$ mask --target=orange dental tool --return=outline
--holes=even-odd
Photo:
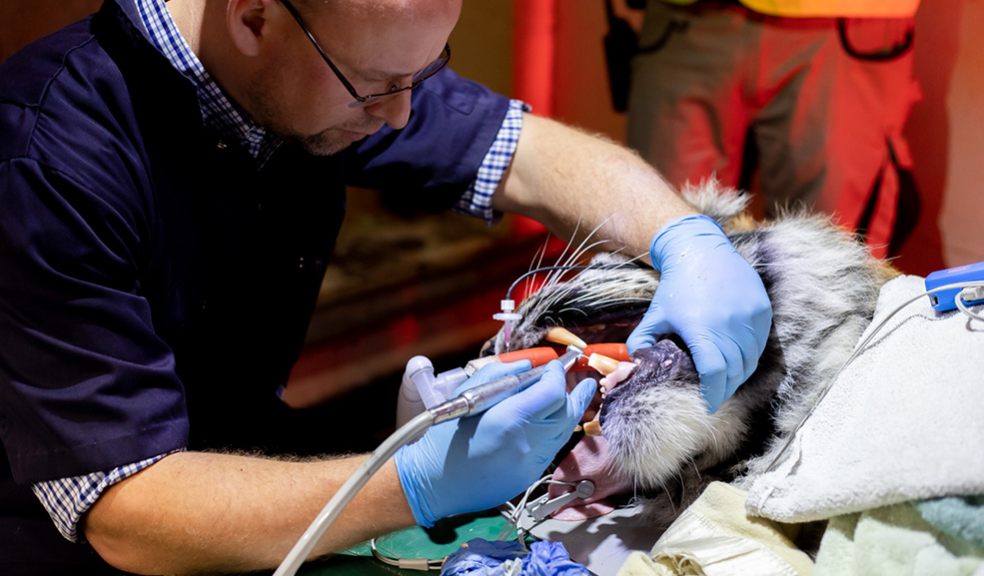
[[[465,371],[470,375],[486,364],[494,362],[512,362],[522,360],[529,360],[533,367],[540,366],[558,358],[565,350],[552,346],[541,346],[507,352],[492,356],[472,360],[465,366]],[[588,358],[594,353],[609,357],[617,361],[631,361],[624,343],[597,343],[587,345],[583,350],[583,355],[577,360],[576,369],[581,370],[587,370],[592,368],[588,365]]]

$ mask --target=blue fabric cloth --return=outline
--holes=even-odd
[[[569,555],[562,543],[557,542],[539,541],[532,543],[529,552],[524,550],[518,541],[489,541],[482,539],[473,539],[446,559],[441,572],[441,576],[499,576],[513,574],[524,576],[586,576],[591,574],[586,567],[571,560]],[[521,562],[521,569],[517,572],[514,567],[515,562]]]
[[[26,484],[104,471],[186,447],[298,452],[296,422],[304,416],[288,410],[275,395],[298,355],[345,209],[345,184],[360,183],[413,195],[416,205],[432,210],[451,209],[472,182],[504,119],[509,100],[445,70],[413,94],[413,114],[406,130],[381,132],[355,150],[327,158],[315,158],[284,144],[262,165],[244,148],[205,124],[197,91],[148,41],[134,2],[106,2],[95,16],[40,40],[0,64],[0,297],[0,437],[0,573],[11,574],[4,562],[55,562],[68,573],[71,553],[57,544],[60,537]]]
[[[984,548],[984,496],[958,497],[954,496],[916,502],[915,506],[924,519],[939,530],[955,538],[961,539],[978,547]]]

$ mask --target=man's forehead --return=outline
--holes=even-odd
[[[461,5],[461,0],[307,0],[307,2],[318,4],[344,14],[357,17],[403,17],[415,18],[439,16],[456,16],[460,13]]]
[[[353,67],[362,78],[384,80],[413,73],[438,55],[460,14],[461,0],[308,0],[309,2],[322,3],[325,9],[315,14],[317,22],[314,27],[320,27],[325,37],[331,39],[330,49],[341,56],[340,60]]]

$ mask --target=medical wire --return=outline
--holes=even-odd
[[[896,314],[909,305],[924,297],[939,292],[959,288],[963,289],[955,299],[955,303],[961,312],[973,319],[984,321],[983,317],[970,310],[962,300],[968,289],[973,288],[984,288],[984,281],[967,281],[939,286],[911,298],[898,306],[875,326],[857,347],[829,381],[825,383],[816,400],[807,412],[788,435],[781,448],[766,469],[766,472],[772,471],[789,447],[798,432],[823,400],[843,371],[863,352],[871,341]]]
[[[955,304],[960,311],[973,319],[984,322],[984,316],[978,314],[972,311],[967,305],[964,300],[973,301],[984,300],[984,285],[972,287],[977,289],[972,291],[970,286],[963,288],[959,294],[955,298]]]
[[[539,479],[526,489],[518,504],[514,505],[510,502],[504,503],[509,513],[503,512],[507,522],[495,538],[496,541],[512,540],[508,536],[514,532],[518,541],[523,549],[526,550],[525,537],[526,530],[519,527],[519,522],[532,492],[544,484],[553,484],[569,486],[573,486],[577,483],[554,480],[550,474]],[[370,542],[370,549],[373,556],[378,560],[386,564],[400,568],[421,571],[440,570],[448,556],[439,559],[423,558],[404,558],[386,555],[378,549],[375,537]]]
[[[440,559],[416,558],[402,558],[387,556],[381,553],[376,546],[376,538],[370,539],[370,548],[374,558],[386,564],[403,569],[417,570],[421,571],[438,570],[442,568],[447,556]]]
[[[530,497],[536,489],[545,484],[549,484],[573,486],[577,483],[572,482],[553,480],[551,474],[541,478],[529,486],[524,493],[516,505],[506,501],[505,505],[509,511],[505,516],[509,523],[498,533],[497,540],[502,540],[515,530],[517,538],[525,548],[524,540],[526,531],[519,525]]]
[[[511,394],[522,390],[536,382],[548,368],[544,365],[518,374],[502,377],[466,390],[453,398],[416,416],[389,436],[344,483],[314,519],[292,548],[272,576],[293,576],[306,560],[314,548],[345,507],[368,481],[399,448],[417,438],[433,425],[450,420],[479,413],[489,408]],[[572,344],[559,359],[565,372],[571,368],[583,352]]]

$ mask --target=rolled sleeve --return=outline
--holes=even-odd
[[[162,454],[137,462],[117,467],[107,471],[35,483],[32,487],[33,492],[49,515],[59,533],[72,543],[85,541],[78,531],[78,524],[82,517],[109,487],[145,469],[164,458],[167,454]]]
[[[347,152],[348,183],[356,186],[377,189],[387,194],[410,195],[411,203],[423,211],[436,212],[455,208],[473,185],[500,132],[511,107],[509,99],[475,82],[459,77],[451,69],[445,69],[422,85],[412,96],[410,119],[404,128],[397,130],[385,128],[361,142]]]
[[[505,172],[511,163],[517,146],[523,123],[523,112],[530,112],[530,106],[524,102],[515,99],[510,101],[507,113],[492,145],[485,156],[479,168],[477,177],[455,207],[456,211],[483,219],[490,223],[496,221],[499,217],[492,208],[492,195],[498,187]]]
[[[132,205],[117,201],[107,187],[98,195],[74,176],[25,158],[0,163],[0,270],[0,330],[5,338],[0,354],[0,430],[15,482],[29,483],[88,474],[95,470],[107,470],[187,446],[188,428],[183,385],[177,377],[172,350],[155,332],[149,302],[139,293],[141,238],[139,216],[128,213]]]

